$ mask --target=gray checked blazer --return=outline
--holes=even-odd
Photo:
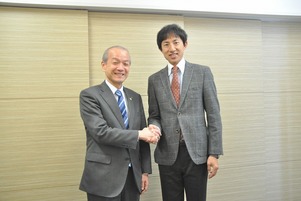
[[[182,87],[179,107],[177,107],[170,88],[170,82],[168,76],[168,66],[150,76],[148,80],[148,92],[149,114],[148,123],[157,125],[161,130],[162,136],[156,147],[154,155],[156,164],[164,165],[172,165],[175,161],[178,153],[180,133],[182,132],[188,151],[193,161],[197,164],[206,163],[208,155],[223,155],[222,138],[222,125],[220,113],[220,108],[213,76],[209,67],[190,63],[186,61],[182,82]]]
[[[129,89],[124,87],[125,97],[127,101],[129,121],[129,129],[125,129],[121,113],[116,100],[112,92],[104,81],[102,84],[90,87],[80,92],[80,112],[84,125],[86,133],[86,151],[85,164],[80,185],[80,189],[88,193],[105,197],[114,197],[120,194],[125,184],[130,162],[132,167],[137,187],[141,192],[142,173],[151,173],[151,163],[150,148],[148,143],[142,141],[138,141],[138,131],[146,127],[146,121],[141,96],[135,92]]]

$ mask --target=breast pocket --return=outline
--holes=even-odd
[[[194,87],[190,87],[188,90],[187,97],[190,99],[198,99],[202,98],[202,88],[197,86],[192,86]]]

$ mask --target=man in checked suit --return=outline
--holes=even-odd
[[[207,178],[211,178],[216,175],[218,168],[218,159],[219,155],[223,154],[222,141],[222,125],[218,98],[213,76],[209,67],[191,63],[185,60],[183,56],[187,45],[187,34],[182,28],[175,24],[164,26],[157,34],[157,43],[158,47],[168,62],[166,67],[150,76],[148,82],[149,114],[148,124],[157,126],[161,131],[161,138],[156,147],[154,155],[155,161],[159,165],[159,169],[163,201],[183,201],[185,192],[187,201],[206,201]],[[171,87],[172,86],[173,74],[178,74],[174,78],[178,80],[180,97],[177,104],[177,95],[173,95]],[[177,68],[177,72],[173,70]]]
[[[151,172],[151,160],[149,142],[156,143],[160,137],[160,132],[153,127],[146,128],[146,121],[141,96],[137,93],[123,86],[123,82],[127,79],[131,63],[129,52],[126,48],[119,46],[114,46],[109,48],[104,52],[101,65],[107,79],[99,85],[93,86],[81,91],[80,96],[80,112],[86,132],[86,150],[85,165],[80,185],[80,189],[87,192],[88,201],[139,201],[141,193],[146,191],[148,187],[148,176]],[[121,111],[117,102],[118,97],[114,93],[120,89],[124,101],[126,121],[124,121]]]

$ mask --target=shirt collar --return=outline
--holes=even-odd
[[[105,80],[106,83],[114,95],[117,90],[117,88],[111,84],[108,80]],[[123,93],[123,85],[119,90]]]
[[[181,73],[183,73],[185,68],[185,60],[183,57],[177,65],[176,65],[180,70]],[[171,75],[172,71],[173,65],[168,62],[168,75]]]

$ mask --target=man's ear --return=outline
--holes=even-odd
[[[184,46],[186,49],[188,45],[188,41],[187,40],[184,44]]]
[[[106,63],[103,61],[101,61],[102,72],[103,71],[107,70],[106,69]]]

